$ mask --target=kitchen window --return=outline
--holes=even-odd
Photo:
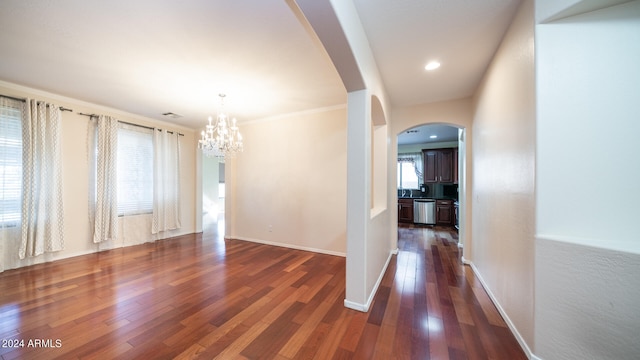
[[[421,182],[422,174],[422,154],[418,153],[409,153],[405,154],[399,154],[397,164],[397,179],[398,189],[418,189]]]

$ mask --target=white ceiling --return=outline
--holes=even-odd
[[[354,0],[388,93],[394,105],[403,106],[468,97],[474,92],[513,17],[520,0],[403,0],[399,1],[379,0]],[[438,70],[431,72],[424,71],[424,66],[431,60],[438,60],[442,65]]]
[[[452,126],[437,124],[431,125],[423,125],[410,129],[398,134],[397,141],[397,145],[422,144],[428,143],[451,142],[458,141],[458,128]],[[435,135],[435,139],[431,137]]]
[[[219,93],[227,93],[226,107],[240,122],[308,110],[346,104],[346,92],[334,67],[284,0],[135,0],[86,1],[2,0],[0,15],[0,79],[10,82],[109,107],[198,129],[217,108]],[[403,106],[466,97],[473,93],[509,23],[520,0],[354,0],[392,103]],[[439,59],[443,65],[437,72],[427,73],[422,68],[429,59]],[[162,117],[164,112],[175,112],[185,117],[173,120]]]

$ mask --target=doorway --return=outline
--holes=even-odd
[[[202,158],[202,217],[203,231],[208,233],[213,232],[216,237],[224,238],[225,229],[225,164],[219,162],[217,158],[212,158],[204,156]]]
[[[451,216],[450,226],[458,225],[459,239],[459,246],[463,247],[465,238],[466,190],[466,175],[465,168],[466,158],[465,129],[454,125],[442,123],[431,123],[416,126],[400,132],[397,136],[397,151],[398,159],[396,175],[397,181],[397,197],[416,197],[442,199],[451,199],[451,208],[440,208],[444,212],[449,211]],[[434,174],[434,168],[429,167],[434,164],[430,162],[423,163],[423,150],[427,150],[429,154],[437,154],[441,149],[448,156],[454,155],[451,168],[453,178]],[[401,220],[399,213],[399,221],[412,222],[404,216]],[[427,165],[427,169],[422,168]]]

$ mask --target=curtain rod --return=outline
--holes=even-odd
[[[18,98],[10,96],[0,94],[0,97],[2,97],[18,101],[26,102],[26,99],[24,98]],[[62,107],[62,106],[58,108],[62,111],[66,111],[73,112],[73,110],[68,108]]]
[[[154,130],[156,128],[127,122],[118,120],[118,122],[125,124]],[[27,99],[23,98],[18,98],[1,94],[0,93],[0,97],[2,97],[18,101],[26,102]],[[98,117],[98,115],[94,114],[90,114],[80,113],[78,114],[90,117]],[[63,107],[59,107],[61,111],[66,111],[73,112],[73,110],[68,108]],[[177,134],[180,136],[184,136],[184,134],[180,133]],[[168,131],[167,129],[167,132],[173,134],[174,132],[172,131]],[[158,129],[156,130],[160,131],[163,129]]]
[[[120,123],[133,126],[154,130],[156,130],[156,128],[138,124],[117,120]],[[80,115],[87,116],[91,118],[95,117],[99,117],[99,116],[95,114],[91,114],[79,113]],[[167,132],[172,134],[175,132],[167,130]],[[184,134],[180,133],[177,134],[180,136],[184,136]],[[157,130],[159,131],[163,130],[158,128]]]

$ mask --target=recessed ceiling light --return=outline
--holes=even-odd
[[[433,139],[437,138],[437,135],[431,135],[430,138]]]
[[[430,71],[434,70],[440,67],[441,65],[439,62],[435,61],[431,61],[425,66],[425,70]]]

